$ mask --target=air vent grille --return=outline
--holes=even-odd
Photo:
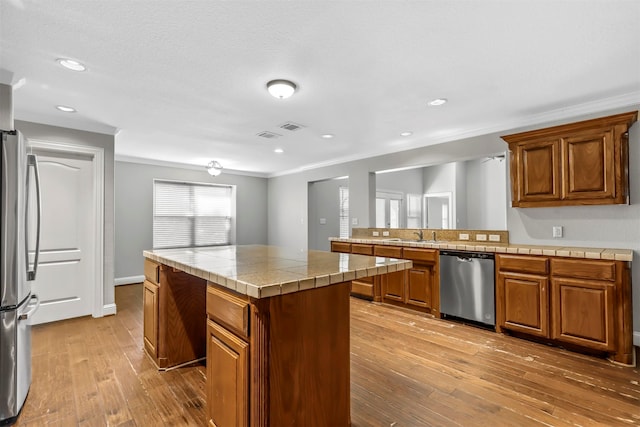
[[[280,137],[281,135],[279,134],[267,131],[264,131],[259,133],[258,132],[257,136],[269,139],[272,139]]]
[[[305,126],[292,122],[287,122],[281,125],[280,124],[280,128],[285,129],[291,131],[296,131],[300,129],[305,127]]]

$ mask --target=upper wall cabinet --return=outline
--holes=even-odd
[[[509,144],[510,156],[512,201],[512,207],[542,207],[576,205],[622,204],[628,203],[628,129],[637,119],[638,111],[521,133],[501,137]]]

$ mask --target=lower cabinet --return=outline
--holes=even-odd
[[[401,271],[402,272],[396,272],[388,273],[380,277],[383,300],[391,300],[404,303],[406,299],[405,272]]]
[[[534,256],[504,255],[496,254],[496,315],[498,331],[507,330],[547,339],[555,343],[609,354],[614,361],[627,364],[633,363],[633,349],[631,331],[631,310],[629,306],[631,288],[629,264],[623,261]]]
[[[209,426],[247,426],[249,415],[249,344],[245,341],[214,321],[207,320],[207,417]]]
[[[548,278],[540,276],[510,272],[499,272],[497,276],[497,288],[501,289],[502,298],[497,301],[497,305],[501,306],[503,317],[498,322],[504,328],[542,337],[549,337],[549,318]]]
[[[615,286],[611,283],[605,282],[564,278],[553,278],[552,283],[552,317],[553,321],[552,338],[557,340],[608,352],[615,350],[615,310]]]
[[[147,352],[153,357],[157,357],[158,325],[158,312],[159,308],[158,293],[158,285],[154,284],[147,280],[145,280],[143,286],[143,334],[144,346]]]
[[[439,304],[439,297],[434,298],[435,290],[437,286],[437,281],[436,268],[435,264],[424,264],[414,261],[414,267],[407,271],[406,281],[407,285],[406,303],[413,306],[426,309],[436,315],[433,311]],[[438,302],[434,304],[436,298]]]

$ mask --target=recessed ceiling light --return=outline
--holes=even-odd
[[[70,70],[75,71],[81,72],[86,70],[86,66],[83,64],[77,61],[70,59],[61,58],[56,61],[60,64],[60,65]]]
[[[68,106],[61,105],[57,105],[56,108],[61,111],[66,112],[73,113],[71,112],[76,112],[76,109],[73,108]]]
[[[281,99],[285,99],[293,95],[293,94],[297,88],[296,84],[290,81],[281,79],[273,80],[267,83],[267,88],[270,94],[275,97]]]
[[[439,106],[444,104],[448,102],[448,100],[444,98],[438,98],[433,100],[428,103],[429,106]]]
[[[284,152],[284,150],[280,148],[276,148],[274,151],[274,152],[279,154]]]
[[[329,139],[334,138],[334,135],[332,134],[324,134],[320,136],[325,139]]]
[[[410,131],[404,131],[406,132],[402,132],[400,135],[404,137],[410,136],[414,133]]]

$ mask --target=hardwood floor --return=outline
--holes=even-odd
[[[618,426],[640,425],[640,372],[637,368],[621,367],[604,360],[582,355],[383,305],[352,299],[351,326],[351,412],[353,427],[376,426],[410,427],[419,426]],[[30,392],[17,426],[100,426],[111,425],[134,426],[170,426],[205,425],[205,365],[192,366],[159,373],[142,350],[142,285],[116,287],[117,315],[99,319],[81,318],[33,327],[33,381]]]

